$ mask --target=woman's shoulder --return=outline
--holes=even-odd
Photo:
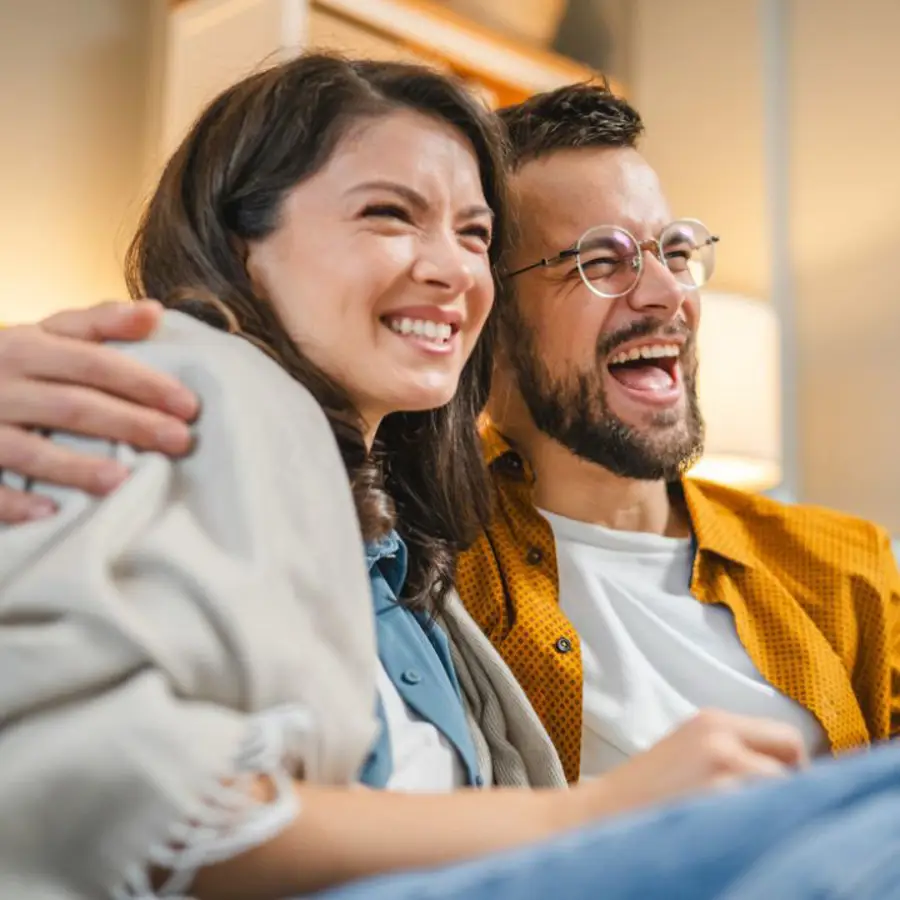
[[[327,427],[327,420],[320,406],[307,388],[291,376],[268,355],[245,338],[212,326],[192,316],[173,310],[166,310],[158,329],[150,339],[140,342],[115,344],[117,349],[143,363],[174,376],[200,396],[202,408],[206,411],[212,405],[224,405],[262,413],[279,410],[278,417],[301,413]]]
[[[53,501],[60,511],[37,528],[0,530],[0,583],[38,550],[57,542],[76,521],[86,525],[99,512],[116,522],[132,521],[137,506],[148,519],[162,514],[171,503],[217,509],[221,520],[251,523],[258,530],[267,530],[267,520],[282,514],[307,542],[330,526],[346,536],[341,548],[358,556],[360,539],[346,469],[326,414],[307,389],[246,339],[224,332],[179,312],[167,312],[155,334],[147,341],[117,344],[118,349],[140,362],[173,375],[199,396],[200,412],[192,427],[195,448],[183,458],[171,459],[115,441],[58,432],[47,435],[56,444],[75,453],[116,459],[130,470],[130,477],[114,492],[102,499],[71,489],[43,483],[10,481],[10,486],[40,493]],[[297,509],[318,511],[318,525],[311,515],[301,522]],[[179,490],[173,495],[168,486],[177,478]],[[4,484],[8,473],[0,473]]]

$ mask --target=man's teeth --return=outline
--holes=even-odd
[[[675,344],[668,345],[650,345],[633,348],[627,351],[622,351],[611,358],[609,364],[614,365],[622,364],[640,359],[677,358],[681,352],[680,346]]]
[[[402,335],[413,335],[431,340],[440,343],[445,343],[450,340],[453,332],[451,326],[446,323],[439,323],[429,320],[405,318],[391,319],[388,323],[392,331]]]

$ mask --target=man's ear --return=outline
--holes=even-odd
[[[503,377],[505,373],[512,372],[511,359],[508,349],[508,333],[501,325],[498,329],[496,342],[494,347],[492,385],[498,377]]]
[[[498,288],[498,296],[497,301],[502,305],[497,319],[496,336],[494,347],[494,375],[501,371],[514,371],[511,361],[514,357],[514,347],[513,343],[516,339],[516,321],[518,313],[515,305],[517,301],[513,291],[509,285],[501,282]]]
[[[499,342],[495,352],[490,395],[485,412],[494,423],[507,421],[514,394],[515,378],[514,370],[510,364],[508,357],[500,347]]]

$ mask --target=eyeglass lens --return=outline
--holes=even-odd
[[[585,283],[593,292],[606,297],[618,297],[628,292],[636,285],[643,267],[643,251],[629,232],[612,226],[600,226],[588,230],[578,242],[576,258],[579,270]],[[712,274],[715,260],[714,242],[708,228],[696,220],[679,220],[666,227],[660,235],[655,251],[679,282],[689,289],[699,287],[706,283]]]

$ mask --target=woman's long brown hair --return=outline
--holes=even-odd
[[[249,77],[224,92],[207,107],[167,165],[127,254],[126,275],[131,296],[150,296],[247,337],[276,360],[314,395],[328,416],[349,474],[364,538],[377,541],[396,526],[409,547],[410,569],[402,600],[413,607],[437,610],[452,581],[455,555],[475,538],[489,514],[490,496],[476,425],[489,391],[497,315],[492,312],[450,403],[433,411],[392,414],[382,422],[373,451],[367,453],[359,416],[342,388],[319,369],[295,346],[270,303],[255,296],[239,249],[244,241],[263,239],[278,227],[282,201],[289,190],[322,168],[347,130],[362,120],[409,108],[451,124],[469,140],[478,159],[484,195],[495,216],[491,261],[496,266],[505,235],[505,187],[500,130],[492,115],[455,81],[427,68],[397,63],[347,60],[329,55],[305,55]]]

